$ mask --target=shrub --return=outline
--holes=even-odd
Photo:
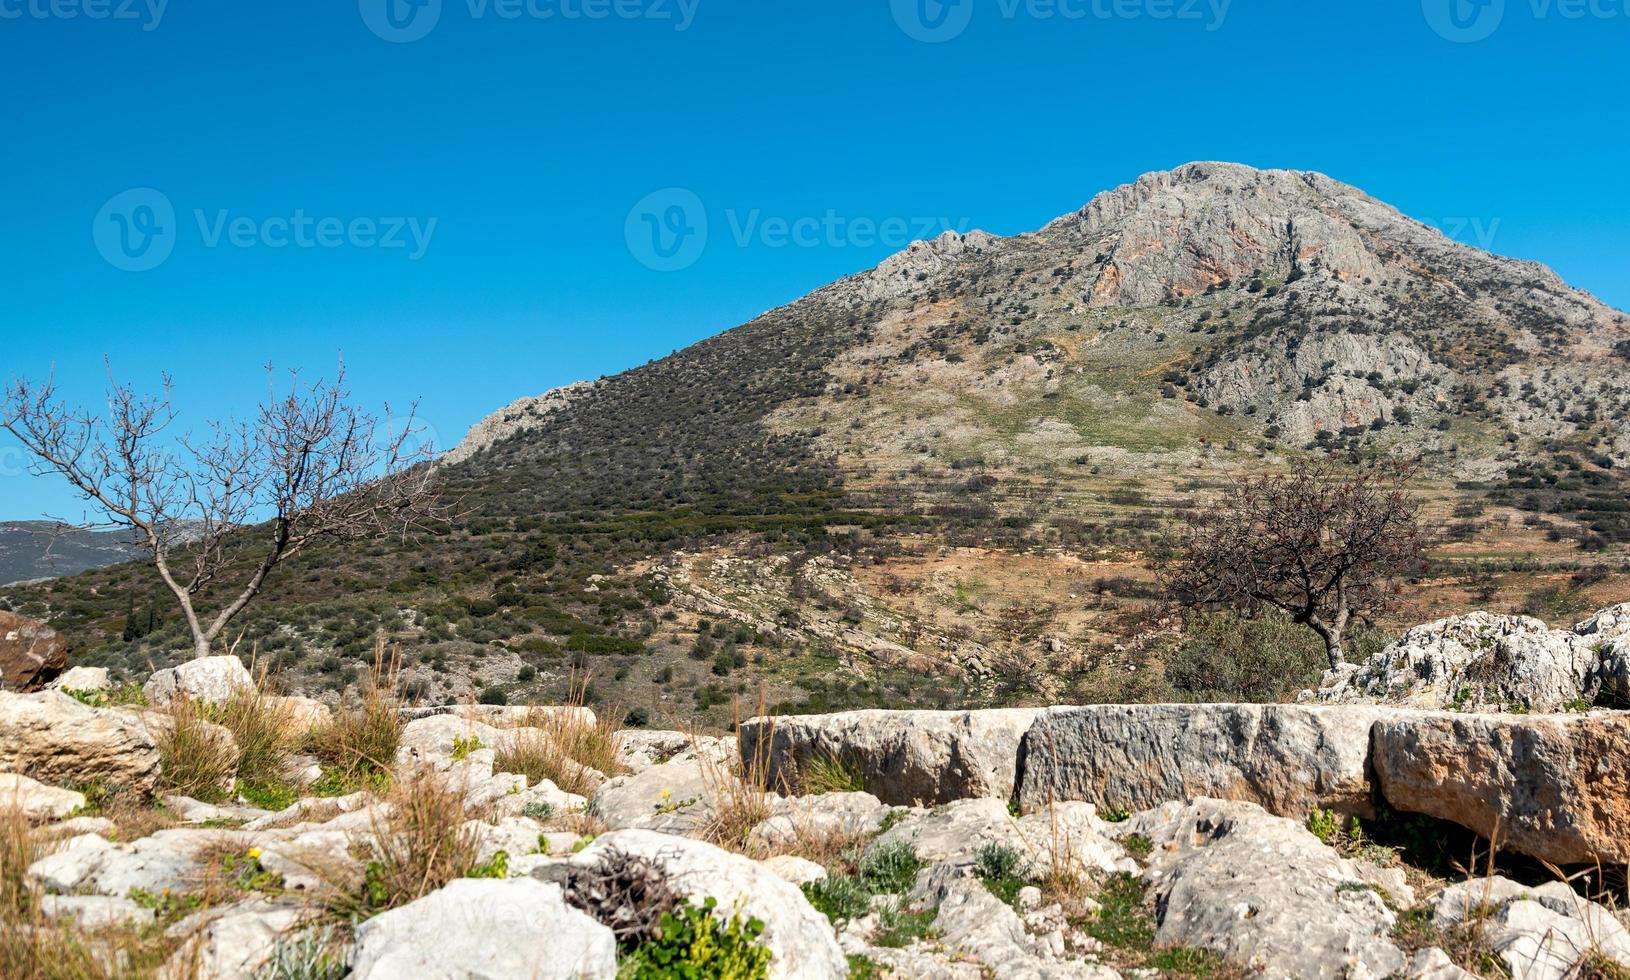
[[[874,848],[863,857],[859,866],[859,875],[874,892],[881,894],[896,894],[904,892],[911,888],[922,865],[913,848],[905,842],[895,842]]]
[[[830,875],[825,878],[803,885],[803,891],[811,905],[835,923],[839,920],[857,918],[867,913],[873,893],[862,880],[848,875]]]
[[[1018,850],[1010,846],[992,842],[982,845],[975,853],[975,872],[990,891],[1005,903],[1012,904],[1020,890],[1025,886],[1028,873],[1028,863]]]
[[[490,686],[481,691],[478,698],[479,704],[502,706],[508,703],[507,693],[499,686]]]
[[[635,948],[619,970],[619,980],[671,980],[675,978],[720,978],[724,980],[761,980],[768,977],[771,952],[761,941],[765,923],[755,918],[745,918],[737,911],[725,922],[716,917],[717,900],[709,896],[702,905],[690,903],[661,917],[660,938]]]
[[[1188,622],[1179,645],[1166,660],[1165,675],[1168,683],[1179,693],[1200,701],[1274,702],[1287,692],[1306,687],[1317,681],[1328,664],[1324,645],[1315,634],[1294,624],[1284,613],[1270,612],[1254,619],[1228,612],[1199,615]]]

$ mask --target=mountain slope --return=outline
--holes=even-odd
[[[1552,617],[1616,602],[1630,525],[1620,474],[1630,457],[1630,320],[1538,266],[1464,247],[1357,190],[1320,175],[1199,162],[1110,191],[1032,234],[947,234],[685,350],[623,374],[517,402],[480,424],[442,467],[467,517],[433,540],[318,554],[278,576],[274,598],[245,623],[245,634],[305,688],[338,691],[356,682],[377,630],[404,644],[410,682],[428,697],[533,696],[575,670],[593,673],[599,697],[679,721],[724,722],[729,699],[759,690],[793,708],[1176,696],[1160,666],[1178,640],[1154,616],[1148,557],[1166,548],[1172,521],[1239,473],[1290,465],[1310,452],[1399,455],[1420,463],[1419,491],[1446,538],[1402,622],[1421,622],[1440,608],[1543,606]],[[176,623],[132,643],[117,642],[123,608],[140,608],[148,587],[124,570],[30,590],[16,601],[74,630],[88,656],[133,666],[176,650]]]

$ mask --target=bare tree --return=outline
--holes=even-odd
[[[1332,669],[1345,664],[1344,635],[1353,619],[1383,613],[1396,602],[1398,581],[1421,565],[1424,537],[1418,507],[1405,488],[1407,471],[1395,465],[1348,470],[1325,461],[1289,474],[1243,480],[1228,489],[1218,504],[1201,509],[1189,522],[1179,558],[1161,570],[1169,598],[1187,608],[1230,608],[1253,616],[1272,606],[1316,632],[1324,642]]]
[[[293,374],[287,391],[279,395],[270,365],[267,397],[250,422],[212,422],[203,436],[168,434],[176,418],[167,375],[160,395],[142,395],[110,378],[105,416],[76,409],[59,398],[54,382],[13,381],[0,408],[0,424],[36,457],[36,472],[59,474],[79,492],[99,516],[79,526],[127,529],[178,602],[192,635],[196,657],[207,656],[229,622],[259,597],[272,570],[320,541],[348,541],[409,531],[439,519],[429,447],[413,445],[418,433],[413,410],[399,428],[353,405],[342,367],[334,381],[305,385]]]

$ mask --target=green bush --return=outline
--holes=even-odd
[[[862,859],[859,866],[859,875],[871,890],[880,894],[897,894],[907,891],[913,886],[922,864],[911,846],[903,842],[896,842],[875,848]]]
[[[1165,678],[1177,694],[1199,701],[1277,702],[1295,691],[1314,686],[1329,664],[1322,640],[1308,628],[1292,622],[1287,615],[1273,610],[1253,619],[1225,612],[1198,617],[1188,623],[1178,646],[1165,661]],[[1386,637],[1377,631],[1359,628],[1349,631],[1347,657],[1361,662],[1386,644]]]
[[[709,896],[702,905],[690,904],[663,915],[660,928],[661,938],[638,946],[627,956],[619,970],[619,980],[761,980],[768,977],[772,952],[761,942],[765,923],[755,918],[743,918],[739,912],[723,923],[715,915],[717,900]]]
[[[493,685],[481,691],[478,698],[480,704],[502,706],[508,703],[507,693],[501,688]]]

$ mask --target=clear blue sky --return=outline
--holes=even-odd
[[[185,417],[195,422],[252,405],[267,361],[324,374],[342,351],[359,395],[369,403],[418,399],[441,444],[452,445],[474,420],[515,397],[633,366],[728,327],[886,256],[915,231],[949,225],[1009,234],[1030,229],[1141,173],[1204,158],[1324,171],[1501,253],[1542,260],[1620,308],[1630,306],[1630,124],[1623,58],[1630,49],[1630,0],[964,0],[943,6],[936,0],[418,0],[286,0],[280,3],[119,0],[0,0],[1,322],[4,376],[55,372],[71,395],[95,399],[106,354],[122,377],[146,383],[171,370]],[[57,483],[19,475],[16,449],[0,446],[0,519],[76,512]],[[705,248],[657,254],[650,234],[692,229],[698,208],[709,226]],[[819,227],[789,242],[771,219],[813,219]],[[103,255],[164,258],[148,272],[119,269]]]

